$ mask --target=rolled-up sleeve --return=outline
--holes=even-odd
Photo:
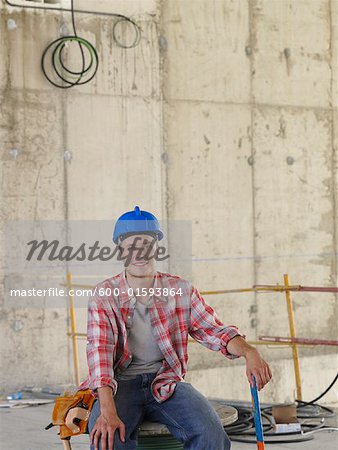
[[[114,340],[112,324],[102,303],[101,299],[96,296],[92,296],[88,304],[87,339],[87,345],[86,350],[89,373],[89,388],[94,396],[97,398],[97,388],[105,386],[110,386],[114,396],[116,393],[118,384],[114,377],[113,362],[114,354]]]
[[[245,335],[240,332],[236,326],[232,325],[227,326],[223,324],[212,307],[206,303],[202,296],[194,286],[192,286],[191,293],[190,329],[188,330],[191,337],[204,346],[214,351],[219,351],[229,359],[235,359],[239,357],[228,352],[227,347],[230,340],[236,336],[241,336],[245,339]]]

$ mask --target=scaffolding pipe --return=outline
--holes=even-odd
[[[325,340],[321,339],[301,338],[295,338],[276,336],[259,336],[259,340],[263,342],[276,343],[274,342],[281,343],[286,343],[290,344],[294,343],[306,345],[315,345],[334,346],[338,346],[338,340]]]
[[[294,365],[295,375],[297,394],[297,399],[302,400],[301,380],[300,376],[300,372],[298,352],[297,343],[292,342],[292,348]],[[285,290],[287,306],[289,321],[290,334],[292,339],[296,338],[295,324],[290,290]],[[284,281],[285,287],[289,287],[289,279],[288,274],[284,274]]]
[[[290,291],[318,292],[327,292],[338,293],[338,288],[332,287],[322,287],[294,285],[288,287],[281,285],[278,284],[274,285],[255,285],[250,288],[229,289],[223,290],[207,290],[199,292],[202,295],[216,295],[234,293],[253,292],[257,292],[261,291],[263,292],[268,291],[272,291],[283,292],[287,290]],[[74,287],[79,288],[94,289],[95,285],[82,284],[76,283],[71,285]],[[62,286],[68,286],[64,283],[61,283]]]
[[[68,300],[69,302],[70,324],[72,340],[74,367],[75,382],[77,386],[80,384],[79,365],[78,344],[77,342],[76,323],[74,305],[74,297],[70,294],[70,290],[72,287],[72,274],[68,272],[67,275]]]
[[[288,286],[284,285],[284,286],[280,285],[276,284],[278,285],[255,285],[254,284],[253,289],[258,291],[260,290],[265,291],[263,290],[269,291],[271,291],[270,290],[283,292],[284,291],[293,291],[314,292],[327,292],[338,293],[338,288],[336,287],[324,287],[308,286],[304,286],[298,285]]]

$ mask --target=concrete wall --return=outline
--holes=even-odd
[[[21,10],[1,5],[0,88],[1,103],[0,118],[2,203],[1,223],[11,219],[110,220],[137,204],[156,213],[162,220],[191,220],[193,259],[191,279],[200,290],[250,287],[254,284],[283,284],[283,273],[289,273],[291,284],[337,286],[338,181],[337,134],[337,0],[233,1],[228,0],[106,1],[82,2],[85,7],[131,15],[142,27],[142,40],[136,48],[127,50],[116,47],[111,38],[113,19],[102,16],[76,15],[77,33],[96,45],[100,60],[98,74],[90,84],[66,90],[55,89],[44,78],[40,68],[40,56],[47,44],[59,35],[60,26],[71,23],[68,13]],[[11,389],[21,385],[72,382],[72,346],[67,337],[67,315],[65,307],[43,309],[2,308],[0,360],[11,362],[2,376],[2,388]],[[250,340],[262,334],[289,335],[284,294],[272,294],[236,294],[206,298],[226,323],[237,324]],[[249,398],[243,361],[230,362],[196,344],[190,344],[189,378],[207,395],[225,395],[229,398]],[[294,300],[298,336],[337,339],[337,297],[332,294],[295,293]],[[322,391],[334,376],[337,353],[330,348],[300,348],[302,379],[307,398]],[[295,396],[290,349],[263,348],[262,352],[274,369],[276,379],[264,389],[263,399],[277,401]],[[86,375],[85,348],[81,342],[81,374]],[[85,312],[78,310],[79,328],[85,331]],[[14,20],[17,27],[9,30],[8,19]],[[333,390],[324,401],[335,402]],[[72,152],[71,161],[64,158],[64,151]],[[14,148],[20,149],[17,158],[9,151]],[[3,276],[1,296],[6,295]],[[215,387],[210,393],[210,376]]]

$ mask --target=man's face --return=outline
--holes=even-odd
[[[158,244],[157,239],[150,235],[144,234],[140,234],[136,235],[131,235],[120,242],[121,256],[124,260],[126,270],[130,275],[138,277],[146,277],[154,273],[156,262],[154,257]]]

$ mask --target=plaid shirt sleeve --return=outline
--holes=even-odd
[[[93,395],[97,398],[97,388],[105,386],[111,386],[114,395],[116,394],[118,382],[114,379],[113,361],[114,349],[114,339],[112,325],[108,317],[106,310],[102,304],[101,299],[93,295],[89,301],[88,308],[87,337],[87,345],[86,349],[89,372],[89,387]]]
[[[190,336],[198,342],[208,348],[215,351],[219,351],[229,359],[235,359],[239,357],[228,352],[227,345],[230,340],[236,336],[241,336],[245,339],[245,335],[239,332],[238,327],[231,325],[226,327],[221,321],[212,307],[207,304],[196,288],[192,285],[191,298],[190,327],[189,332]]]

